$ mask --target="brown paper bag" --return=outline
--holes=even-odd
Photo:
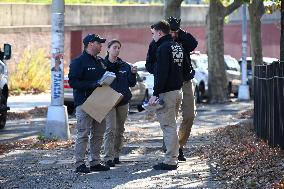
[[[82,105],[82,109],[98,122],[100,123],[114,106],[119,103],[123,96],[122,94],[117,92],[110,87],[108,86],[103,86],[101,87],[97,87]]]

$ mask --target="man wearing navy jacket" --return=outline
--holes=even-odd
[[[73,88],[74,104],[76,107],[76,115],[77,123],[76,128],[77,130],[75,148],[75,160],[76,172],[81,173],[88,173],[91,171],[105,171],[110,170],[109,166],[99,163],[101,162],[100,155],[100,151],[106,126],[105,120],[99,123],[82,110],[81,106],[97,87],[101,87],[98,82],[100,78],[104,75],[106,69],[104,65],[104,61],[101,57],[97,56],[101,52],[102,45],[106,40],[97,35],[93,34],[88,34],[83,40],[84,46],[84,50],[82,54],[71,62],[69,72],[69,85]],[[91,159],[90,164],[90,168],[87,167],[84,162],[87,146],[89,139],[90,134],[90,153]]]
[[[176,111],[178,108],[182,97],[180,88],[181,89],[184,80],[185,74],[189,72],[189,67],[185,64],[183,50],[181,46],[178,43],[174,42],[170,34],[170,27],[168,22],[164,21],[160,21],[155,24],[151,26],[151,31],[153,35],[153,38],[156,43],[157,47],[156,54],[156,63],[154,67],[154,89],[153,96],[149,100],[149,105],[154,105],[157,103],[157,99],[163,99],[164,103],[164,107],[156,111],[159,122],[162,130],[166,148],[165,158],[163,162],[152,167],[156,170],[173,170],[177,169],[177,164],[178,150],[179,146],[177,132],[176,115]]]

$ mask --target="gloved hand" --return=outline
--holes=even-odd
[[[92,84],[92,88],[95,89],[98,87],[102,87],[103,86],[96,82]]]
[[[195,70],[193,68],[190,73],[190,79],[193,79],[195,74]]]

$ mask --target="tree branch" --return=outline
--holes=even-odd
[[[265,13],[265,9],[264,5],[263,0],[259,0],[257,3],[257,9],[261,10],[257,12],[260,14],[258,16],[261,18]]]
[[[224,17],[231,14],[233,11],[240,7],[243,3],[243,1],[241,0],[233,0],[235,1],[228,6],[229,7],[224,7],[225,9],[224,13]]]

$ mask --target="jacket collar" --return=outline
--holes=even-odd
[[[98,57],[96,56],[90,55],[90,54],[86,52],[86,50],[83,51],[84,56],[88,56],[86,57],[91,58],[97,61],[98,59]]]
[[[108,58],[109,58],[109,56],[108,54],[105,58],[105,60],[107,63],[118,64],[122,64],[122,59],[118,57],[117,58],[117,59],[114,63],[110,62]]]
[[[173,41],[173,39],[170,34],[166,34],[168,35],[163,36],[156,42],[157,46],[159,46],[163,43],[167,41]]]

